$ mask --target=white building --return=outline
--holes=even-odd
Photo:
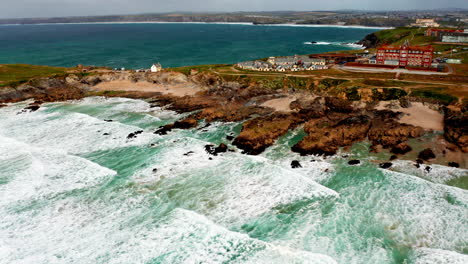
[[[162,68],[161,64],[157,63],[158,64],[153,64],[151,67],[151,72],[158,72],[162,70]]]

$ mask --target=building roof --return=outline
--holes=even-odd
[[[430,45],[422,46],[410,46],[400,45],[402,46],[394,45],[383,45],[378,48],[378,50],[400,50],[405,48],[406,46],[408,50],[415,51],[424,51],[431,52],[435,49]]]

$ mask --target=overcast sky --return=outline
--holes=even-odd
[[[120,14],[151,13],[181,11],[259,11],[284,10],[327,10],[350,9],[377,10],[433,9],[446,8],[468,8],[468,0],[0,0],[0,18],[31,17],[70,16],[95,15]]]

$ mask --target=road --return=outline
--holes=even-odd
[[[406,74],[427,75],[448,75],[453,73],[453,69],[449,65],[449,71],[447,72],[441,72],[419,71],[412,71],[405,69],[401,69],[397,68],[395,69],[373,68],[358,67],[348,66],[340,66],[339,69],[344,71],[357,72],[362,72],[383,73],[399,73]]]

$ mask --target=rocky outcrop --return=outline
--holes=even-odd
[[[205,151],[211,155],[216,156],[221,153],[224,153],[228,151],[228,146],[223,143],[222,142],[219,146],[215,147],[215,145],[206,145],[205,147]]]
[[[33,80],[14,88],[4,88],[0,90],[0,102],[16,102],[34,98],[40,100],[48,102],[53,101],[60,101],[76,99],[80,99],[84,97],[85,91],[81,88],[70,85],[62,78],[42,78]]]
[[[202,109],[200,112],[191,115],[191,117],[199,120],[203,119],[208,122],[219,121],[231,122],[235,122],[245,120],[255,115],[259,116],[263,116],[272,113],[270,109],[264,107],[254,106],[243,107],[242,105],[236,104],[228,104],[226,105],[218,105]]]
[[[166,125],[161,127],[156,131],[153,133],[160,135],[166,135],[166,134],[174,129],[188,129],[196,127],[198,124],[197,120],[192,118],[188,118],[178,121],[174,122],[176,123]]]
[[[260,154],[262,152],[268,147],[274,144],[275,141],[281,136],[285,134],[291,129],[297,126],[300,121],[295,115],[282,113],[274,113],[264,117],[260,117],[247,121],[243,125],[242,130],[238,137],[234,140],[233,144],[244,151],[244,153],[254,155]]]
[[[411,145],[410,147],[407,143],[401,143],[392,147],[391,152],[392,153],[400,155],[403,155],[411,151],[412,151]]]
[[[371,119],[365,115],[358,115],[354,116],[350,116],[340,120],[332,120],[326,117],[320,119],[312,120],[305,124],[304,130],[309,134],[298,143],[292,147],[292,151],[305,155],[313,154],[316,155],[334,155],[340,147],[350,146],[355,142],[364,140],[371,126]]]
[[[362,40],[356,43],[357,44],[361,45],[367,48],[375,48],[379,46],[380,42],[380,41],[376,34],[374,33],[373,33],[366,35]]]
[[[374,118],[372,123],[372,127],[369,131],[368,137],[374,146],[380,145],[384,148],[390,148],[398,145],[406,141],[410,138],[414,138],[419,137],[425,132],[421,127],[416,127],[412,125],[402,124],[396,121],[401,113],[397,113],[390,111],[384,110],[382,111],[377,111],[373,112]]]
[[[312,99],[308,98],[304,98],[302,97],[290,103],[290,109],[296,111],[301,115],[308,118],[319,118],[325,116],[325,115],[328,110],[327,106],[325,104],[325,99],[320,97]]]
[[[444,136],[446,140],[458,146],[464,153],[468,152],[468,112],[457,109],[451,109],[447,108],[445,112],[444,123]]]
[[[425,161],[436,158],[436,156],[432,150],[433,149],[428,148],[426,149],[425,149],[418,154],[418,158]]]

